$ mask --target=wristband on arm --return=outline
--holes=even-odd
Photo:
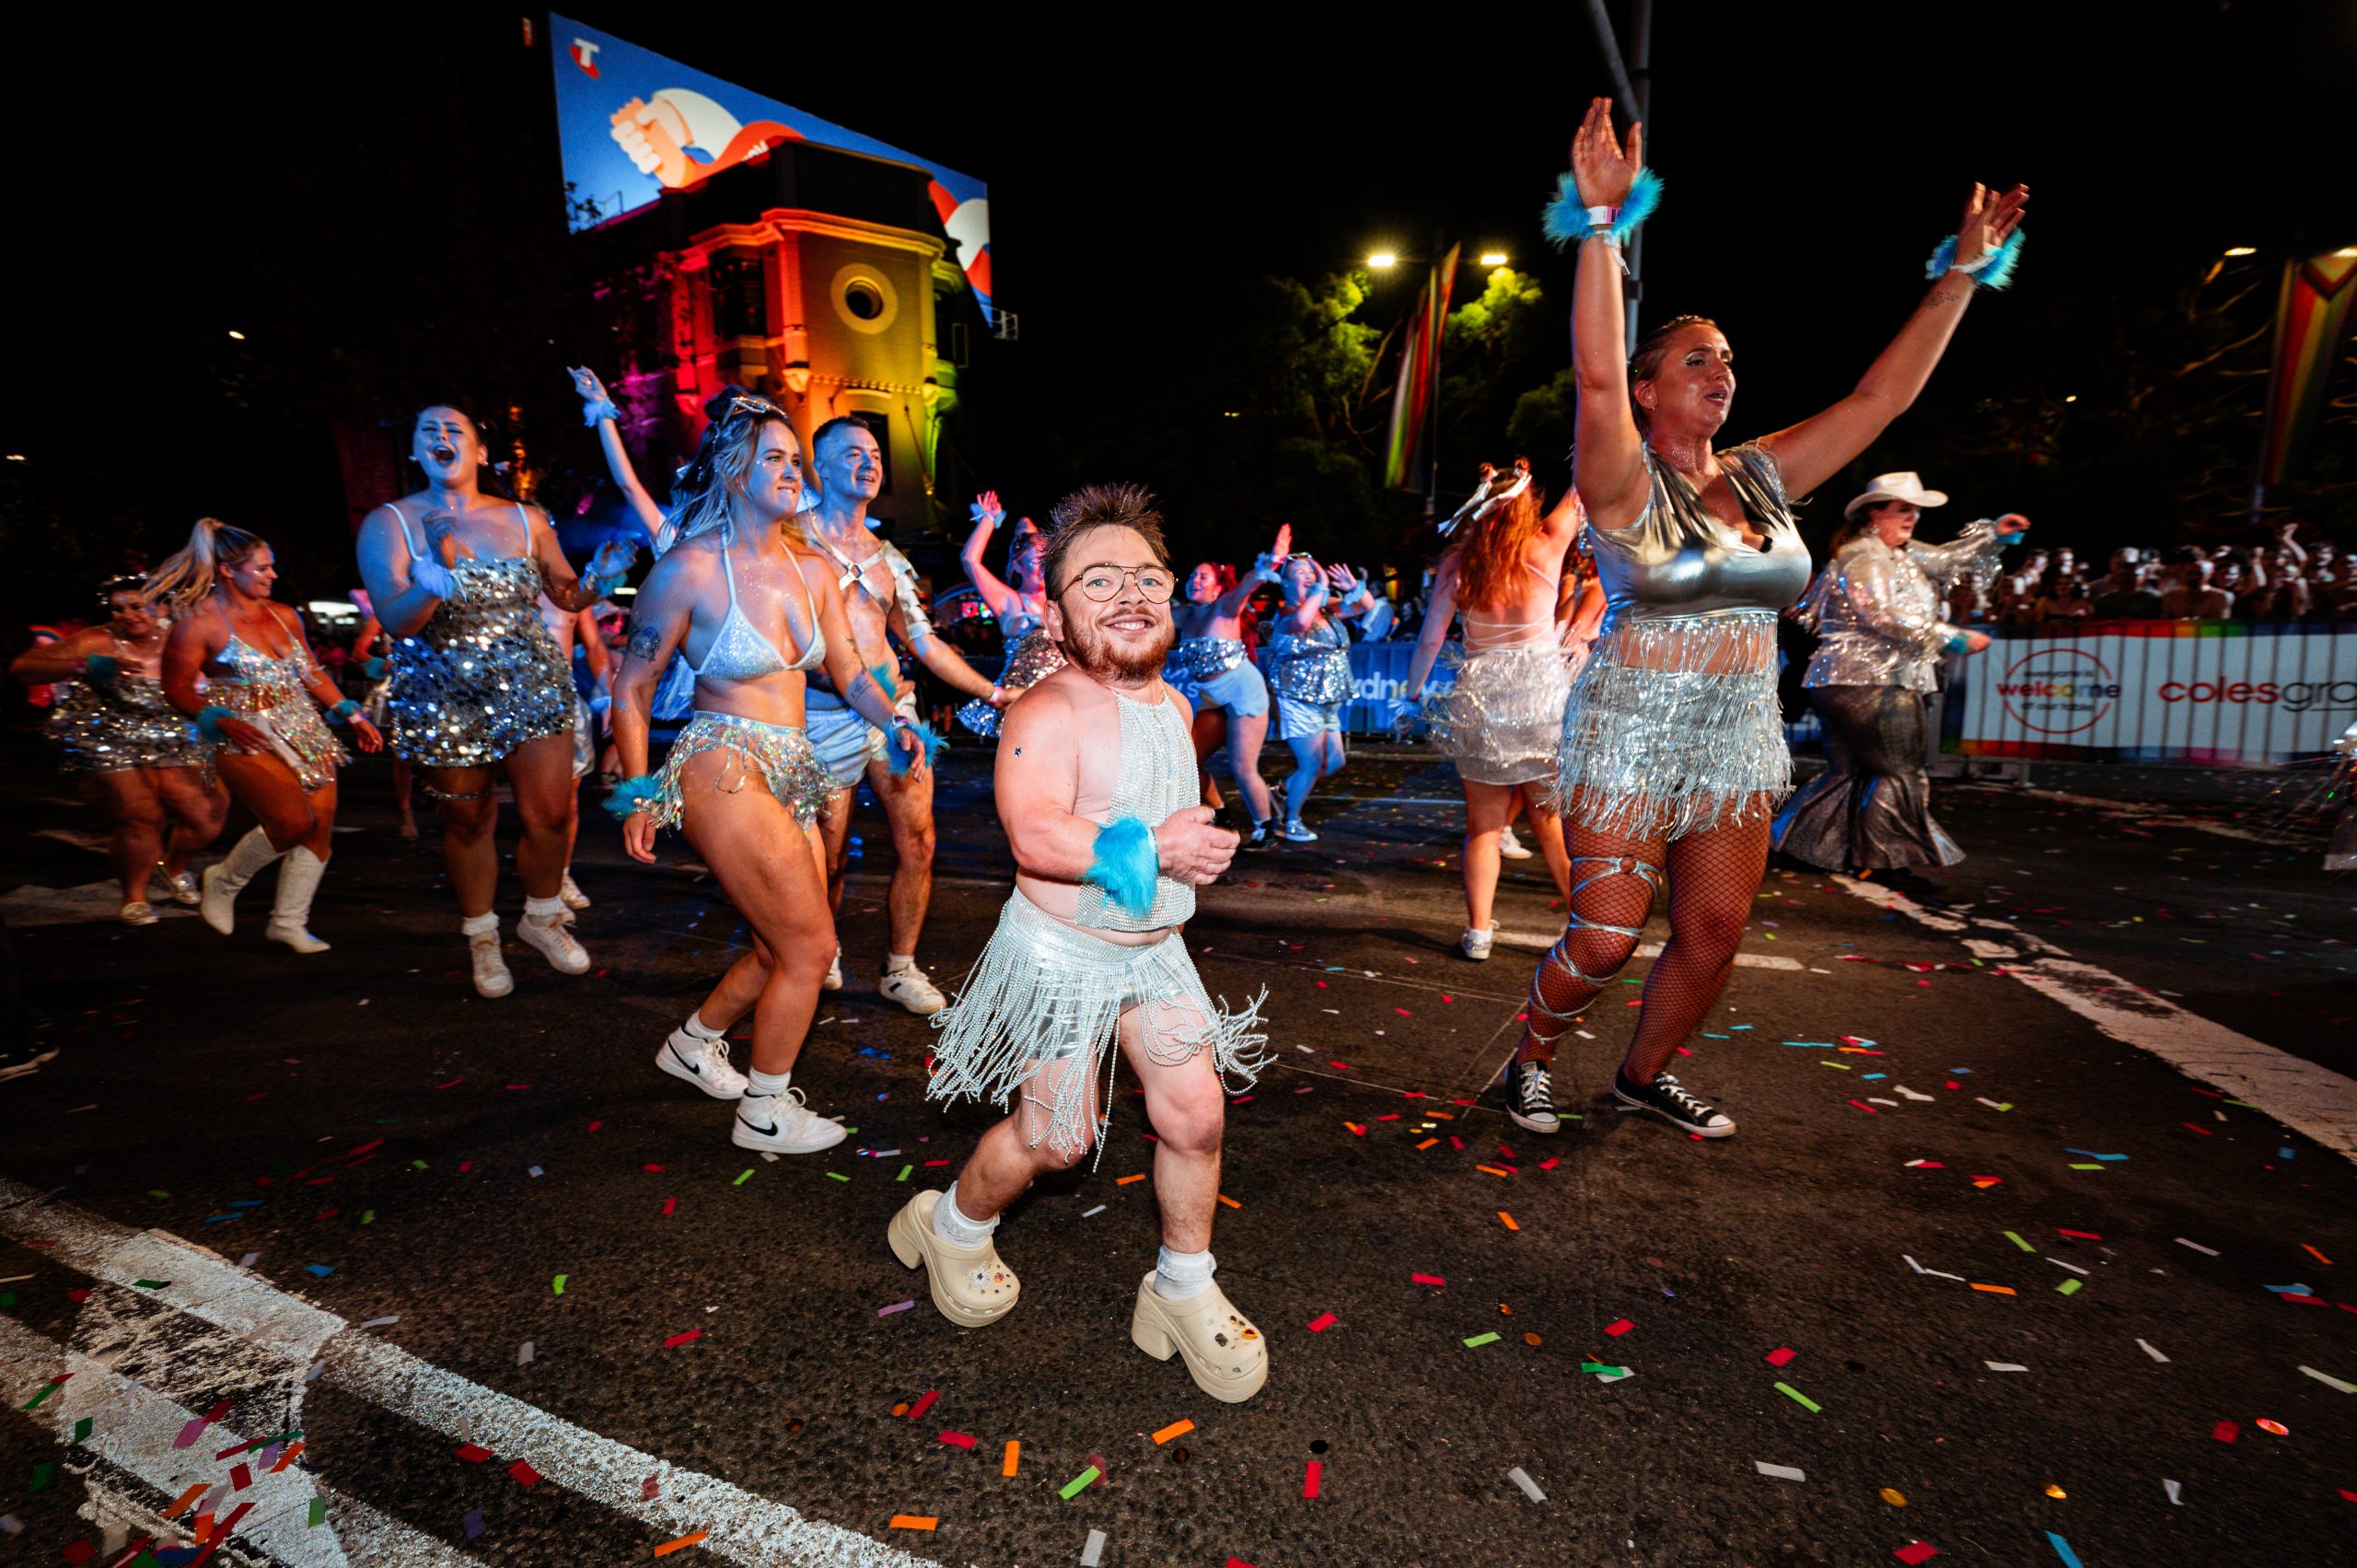
[[[219,720],[235,716],[233,711],[222,706],[209,704],[200,710],[194,717],[193,722],[201,737],[207,741],[218,743],[224,738],[219,728]]]
[[[1094,842],[1092,861],[1081,880],[1102,889],[1116,905],[1133,915],[1144,915],[1154,903],[1160,870],[1158,847],[1153,829],[1134,816],[1122,818],[1100,829]]]
[[[618,784],[604,802],[605,808],[618,819],[626,819],[631,816],[646,810],[659,791],[656,782],[652,774],[641,774]]]

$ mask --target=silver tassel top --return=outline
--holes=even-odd
[[[1753,442],[1718,454],[1722,472],[1766,542],[1755,551],[1705,507],[1692,483],[1646,449],[1643,456],[1652,486],[1647,506],[1633,523],[1621,528],[1588,528],[1582,536],[1597,566],[1608,606],[1600,636],[1606,640],[1634,621],[1779,611],[1794,601],[1809,583],[1810,559],[1792,517],[1779,464],[1771,449]]]
[[[1903,550],[1894,549],[1870,534],[1850,541],[1818,577],[1800,604],[1801,618],[1817,631],[1822,641],[1803,679],[1805,687],[1840,685],[1891,686],[1916,691],[1933,691],[1936,660],[1959,630],[1940,616],[1942,593],[1961,577],[1978,581],[1983,588],[1998,569],[2001,546],[1993,524],[1985,519],[1969,525],[1956,540],[1941,546],[1912,541]]]

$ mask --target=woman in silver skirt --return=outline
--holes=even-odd
[[[1960,578],[1983,594],[1999,571],[2001,550],[2020,539],[2029,523],[2016,515],[1972,523],[1947,545],[1928,545],[1913,539],[1922,509],[1945,505],[1946,494],[1925,489],[1913,471],[1881,475],[1844,509],[1844,524],[1832,542],[1833,558],[1805,596],[1796,611],[1821,637],[1802,683],[1823,726],[1829,766],[1791,798],[1774,820],[1773,846],[1811,865],[1857,873],[1956,864],[1964,853],[1931,816],[1925,721],[1938,659],[1949,653],[1979,653],[1991,645],[1988,634],[1944,621],[1941,604]]]
[[[1551,804],[1563,710],[1572,679],[1558,609],[1565,604],[1562,583],[1584,520],[1574,491],[1546,511],[1526,467],[1485,479],[1482,492],[1459,515],[1456,540],[1442,559],[1402,697],[1409,703],[1422,702],[1435,743],[1455,763],[1467,803],[1462,869],[1468,920],[1459,947],[1469,960],[1486,961],[1493,946],[1502,834],[1518,808],[1527,811],[1534,836],[1562,896],[1569,898],[1569,869],[1561,823]],[[1455,671],[1450,690],[1426,698],[1424,688],[1437,660]],[[1462,615],[1464,642],[1442,650],[1451,621]]]
[[[1850,395],[1813,418],[1734,449],[1714,449],[1736,386],[1731,347],[1716,324],[1699,317],[1673,318],[1626,353],[1620,244],[1658,196],[1659,180],[1642,170],[1640,133],[1615,137],[1608,99],[1595,99],[1573,145],[1573,169],[1547,221],[1550,232],[1580,240],[1573,316],[1577,407],[1574,476],[1608,606],[1604,628],[1566,707],[1558,783],[1573,869],[1567,930],[1535,974],[1523,1041],[1510,1070],[1509,1112],[1521,1127],[1546,1133],[1559,1129],[1548,1075],[1556,1043],[1633,954],[1656,892],[1666,889],[1670,935],[1645,982],[1636,1028],[1612,1087],[1616,1100],[1705,1139],[1731,1135],[1736,1124],[1662,1070],[1723,991],[1766,863],[1772,810],[1791,779],[1777,697],[1776,616],[1807,587],[1811,568],[1788,499],[1812,491],[1861,454],[1919,394],[1961,319],[1980,272],[2004,256],[2027,192],[1971,191],[1956,237],[1936,254],[1929,295]]]
[[[130,926],[156,924],[151,883],[160,880],[173,901],[194,906],[200,896],[187,860],[217,838],[226,819],[228,795],[204,769],[205,755],[187,720],[166,701],[157,671],[168,625],[144,596],[141,578],[110,581],[99,593],[106,621],[29,650],[11,663],[10,675],[29,684],[53,683],[57,700],[46,727],[63,772],[75,779],[82,795],[103,811],[110,827],[109,856],[122,891],[119,918]]]
[[[1324,568],[1311,556],[1297,553],[1286,561],[1280,579],[1285,606],[1272,640],[1269,683],[1274,694],[1279,732],[1292,752],[1295,766],[1284,784],[1286,816],[1280,836],[1290,842],[1309,842],[1319,837],[1303,821],[1303,809],[1316,784],[1339,772],[1347,761],[1340,714],[1353,693],[1349,655],[1351,640],[1343,623],[1350,615],[1372,613],[1376,604],[1369,587],[1342,564]]]
[[[1290,541],[1290,527],[1281,528],[1275,546],[1240,577],[1231,565],[1207,561],[1197,563],[1185,583],[1185,603],[1173,611],[1178,636],[1165,678],[1184,693],[1194,709],[1193,739],[1204,803],[1218,810],[1224,804],[1209,767],[1210,758],[1225,745],[1250,819],[1243,848],[1267,849],[1274,833],[1272,795],[1259,768],[1270,724],[1271,696],[1267,682],[1252,660],[1245,638],[1244,620],[1254,594],[1279,580]]]

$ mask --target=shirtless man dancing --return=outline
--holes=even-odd
[[[933,1302],[953,1323],[980,1328],[1015,1307],[1020,1285],[991,1239],[1003,1211],[1040,1174],[1076,1166],[1091,1142],[1103,1144],[1116,1043],[1138,1076],[1157,1140],[1154,1173],[1164,1240],[1156,1269],[1140,1281],[1130,1330],[1133,1343],[1159,1360],[1179,1352],[1198,1386],[1223,1401],[1242,1401],[1262,1388],[1268,1371],[1265,1340],[1215,1284],[1210,1243],[1218,1191],[1227,1074],[1248,1084],[1266,1063],[1257,999],[1235,1014],[1209,998],[1179,937],[1200,887],[1225,870],[1239,842],[1199,801],[1190,706],[1159,678],[1175,633],[1168,604],[1176,583],[1151,497],[1138,486],[1086,488],[1058,506],[1045,557],[1045,624],[1073,659],[1006,709],[996,762],[994,798],[1018,866],[1015,889],[956,1006],[933,1020],[941,1033],[930,1098],[988,1097],[1013,1112],[985,1133],[948,1191],[922,1191],[889,1222],[888,1242],[904,1266],[926,1268]]]

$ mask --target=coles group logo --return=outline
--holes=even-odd
[[[2117,677],[2093,654],[2076,649],[2050,648],[2029,654],[2013,663],[1997,685],[2009,717],[2030,730],[2046,735],[2074,735],[2092,729],[2119,701],[2120,690]]]

